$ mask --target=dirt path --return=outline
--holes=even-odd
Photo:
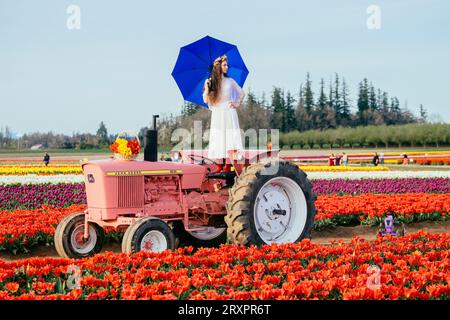
[[[353,236],[358,236],[367,240],[372,240],[376,238],[377,228],[378,227],[356,226],[354,227],[339,227],[332,229],[321,231],[313,231],[312,236],[312,242],[320,244],[328,244],[332,241],[341,240],[345,242],[349,242]],[[14,255],[4,252],[0,253],[0,259],[7,261],[19,260],[34,257],[59,257],[53,246],[46,247],[44,246],[34,248],[32,252],[28,254],[22,254]],[[450,232],[450,221],[445,222],[422,222],[406,225],[406,233],[414,233],[420,230],[423,230],[432,233]],[[121,252],[121,243],[106,243],[102,251],[103,252],[108,251],[117,252]]]
[[[312,231],[312,242],[322,244],[326,244],[336,240],[342,240],[345,242],[349,242],[353,236],[358,236],[367,240],[374,240],[378,231],[378,227],[358,226],[353,227],[338,227],[334,229],[319,231]],[[426,222],[421,222],[405,225],[406,233],[414,233],[421,230],[431,233],[437,233],[450,232],[450,221],[442,222],[434,222],[424,221]]]

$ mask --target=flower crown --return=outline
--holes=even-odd
[[[226,55],[225,55],[223,55],[219,57],[214,60],[214,64],[216,64],[220,63],[228,58],[227,57]]]

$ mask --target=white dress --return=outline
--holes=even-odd
[[[231,102],[237,102],[244,97],[245,93],[233,78],[228,77],[224,77],[222,81],[221,90],[218,102],[213,105],[208,105],[208,108],[212,111],[211,118],[208,151],[208,158],[213,159],[217,159],[228,158],[227,150],[243,150],[242,136],[236,109],[229,106]],[[203,99],[205,100],[206,95],[204,92]]]

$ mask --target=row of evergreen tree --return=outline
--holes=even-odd
[[[388,125],[374,126],[375,125],[352,127],[342,127],[334,129],[320,130],[310,130],[302,132],[296,131],[292,131],[280,134],[279,145],[282,148],[329,148],[336,147],[340,148],[349,147],[374,147],[376,148],[383,147],[387,148],[392,147],[436,147],[438,148],[445,145],[450,145],[450,124],[438,123],[433,124],[429,123],[423,124]]]
[[[309,137],[313,130],[338,133],[330,129],[349,127],[357,127],[375,125],[399,125],[413,123],[427,123],[427,113],[421,104],[420,109],[420,114],[417,118],[408,109],[405,104],[402,108],[398,98],[394,96],[390,97],[388,93],[377,88],[365,78],[358,85],[357,102],[352,102],[349,87],[345,79],[336,73],[327,85],[322,77],[320,81],[319,92],[314,92],[311,78],[308,72],[305,82],[300,85],[300,90],[296,96],[278,87],[274,87],[271,93],[270,101],[266,101],[266,95],[264,91],[259,98],[252,92],[248,92],[243,105],[238,111],[241,128],[245,130],[251,128],[256,130],[273,128],[291,134],[283,137],[290,141],[302,141],[303,137]],[[37,144],[43,144],[47,147],[54,148],[77,148],[81,149],[98,148],[104,148],[114,140],[115,136],[108,133],[105,125],[102,121],[96,134],[78,133],[71,136],[37,132],[24,135],[21,139],[14,139],[11,130],[7,127],[0,129],[0,148],[20,147],[25,148]],[[210,123],[210,111],[202,106],[187,102],[183,107],[181,115],[162,116],[158,122],[160,144],[167,146],[172,145],[171,136],[174,130],[178,128],[193,128],[193,121],[201,120],[203,130],[208,130]],[[146,128],[141,128],[139,134],[142,139]],[[323,140],[323,135],[317,135],[318,142]],[[298,133],[306,133],[299,136]]]
[[[426,122],[427,113],[421,104],[419,117],[414,116],[405,104],[402,108],[399,99],[395,96],[390,96],[387,92],[377,88],[365,77],[359,84],[356,104],[350,97],[350,90],[346,80],[336,73],[331,81],[326,86],[324,78],[320,80],[319,92],[314,92],[311,78],[309,73],[307,73],[305,82],[301,84],[297,97],[279,87],[274,87],[271,93],[270,101],[266,101],[264,91],[259,99],[253,92],[247,92],[247,97],[241,110],[252,109],[258,109],[266,116],[271,127],[280,129],[282,133],[295,130],[302,131],[317,129],[325,130],[339,127],[375,125],[388,125]],[[185,103],[182,113],[182,117],[189,117],[201,110],[201,106],[191,103]],[[245,124],[240,126],[245,128]]]

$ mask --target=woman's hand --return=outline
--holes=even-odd
[[[239,104],[234,102],[230,102],[229,105],[230,108],[234,108],[235,109],[239,107]]]

